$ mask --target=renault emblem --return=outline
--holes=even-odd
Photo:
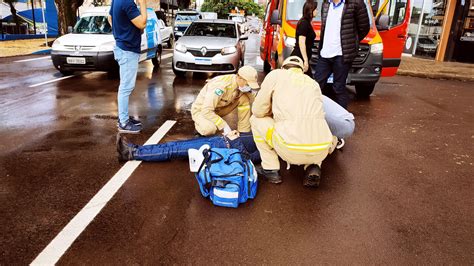
[[[75,46],[75,51],[80,51],[81,50],[81,46]]]
[[[206,47],[202,47],[201,50],[200,49],[202,55],[205,56],[207,52],[207,51]]]

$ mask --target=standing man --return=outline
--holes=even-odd
[[[315,78],[323,90],[331,74],[333,73],[333,88],[337,103],[347,109],[349,99],[346,87],[346,80],[353,61],[357,55],[360,41],[364,39],[370,29],[369,17],[364,0],[330,0],[324,2],[322,6],[322,17],[321,34],[319,46],[319,58],[316,65]]]
[[[128,111],[129,97],[135,86],[140,53],[141,39],[141,32],[146,26],[147,19],[146,0],[138,0],[140,7],[140,11],[133,0],[113,0],[111,6],[108,19],[112,27],[113,33],[116,43],[114,50],[114,56],[120,67],[120,83],[118,91],[118,118],[119,116],[118,126],[119,132],[126,133],[139,133],[141,130],[141,122],[130,117]]]
[[[272,183],[282,183],[279,173],[280,165],[279,156],[289,164],[304,165],[306,171],[303,181],[303,186],[314,187],[319,186],[321,173],[321,165],[326,156],[334,150],[337,140],[332,134],[325,119],[325,114],[323,108],[322,95],[317,82],[303,73],[304,63],[302,59],[296,56],[290,56],[283,62],[282,69],[274,70],[267,75],[262,84],[261,89],[256,97],[252,107],[252,116],[250,120],[254,139],[261,156],[262,162],[261,167],[256,168],[258,173]]]
[[[257,72],[252,66],[244,66],[239,69],[237,74],[224,75],[215,77],[209,81],[200,92],[195,101],[192,105],[191,110],[192,118],[195,123],[195,129],[200,135],[207,136],[215,134],[218,130],[222,130],[225,136],[233,130],[222,117],[230,114],[233,110],[237,109],[238,113],[238,132],[250,132],[251,128],[249,120],[251,115],[250,104],[253,98],[252,89],[258,89],[257,76]]]

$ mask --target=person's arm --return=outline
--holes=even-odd
[[[142,30],[146,27],[147,19],[147,13],[146,0],[138,0],[138,2],[140,6],[140,10],[139,12],[136,5],[132,0],[128,0],[131,2],[126,8],[126,13],[131,22],[135,25],[134,26],[141,30]]]
[[[274,89],[275,84],[279,70],[274,70],[267,75],[261,85],[261,89],[259,90],[255,100],[252,105],[252,114],[256,117],[260,118],[268,116],[272,113],[272,97]]]
[[[304,64],[304,72],[306,72],[307,71],[309,67],[309,63],[308,58],[306,51],[306,36],[301,35],[298,37],[299,47],[300,51],[303,58],[302,57]]]
[[[356,14],[356,21],[357,25],[356,26],[358,32],[359,40],[360,41],[361,41],[366,37],[370,30],[370,26],[369,17],[366,5],[363,0],[359,0],[357,3],[358,9],[357,7]]]
[[[220,84],[212,85],[214,84],[209,84],[206,86],[210,86],[205,97],[202,108],[202,115],[207,119],[213,122],[219,130],[223,130],[225,127],[229,127],[227,123],[223,118],[216,114],[215,109],[220,99],[224,92],[224,87],[219,87]]]
[[[112,29],[112,16],[110,15],[109,14],[107,18],[109,23]]]

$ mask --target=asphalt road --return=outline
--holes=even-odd
[[[186,161],[158,163],[142,163],[115,195],[61,257],[59,264],[369,264],[439,264],[472,265],[474,261],[474,198],[473,193],[474,83],[401,77],[382,78],[370,100],[353,100],[349,108],[356,116],[356,131],[343,150],[332,155],[324,162],[322,184],[318,190],[302,188],[302,169],[282,170],[283,184],[277,185],[261,182],[257,198],[235,209],[215,207],[207,200],[202,198]],[[80,73],[64,80],[38,85],[61,77],[48,58],[28,56],[0,59],[0,220],[0,264],[29,264],[122,166],[117,162],[115,150],[117,80],[110,80],[105,73]],[[205,75],[189,75],[185,78],[174,78],[169,57],[159,69],[153,69],[151,62],[140,63],[137,85],[130,102],[130,112],[144,122],[143,133],[129,138],[141,145],[167,120],[178,121],[162,141],[189,138],[194,134],[189,108],[206,79]],[[258,40],[252,37],[247,44],[246,63],[262,68],[257,62]],[[37,59],[29,62],[14,62],[26,59]]]

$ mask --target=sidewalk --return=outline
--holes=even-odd
[[[32,39],[20,40],[4,41],[0,41],[0,57],[5,57],[23,55],[27,55],[41,50],[50,49],[50,47],[45,47],[45,39],[44,38],[40,39]],[[52,43],[51,42],[55,40],[55,38],[48,38],[48,42]]]
[[[419,77],[425,78],[440,79],[446,79],[466,81],[474,81],[474,64],[461,63],[453,62],[439,62],[432,60],[427,59],[423,59],[415,57],[403,56],[402,59],[401,64],[398,70],[397,74],[401,75]]]

